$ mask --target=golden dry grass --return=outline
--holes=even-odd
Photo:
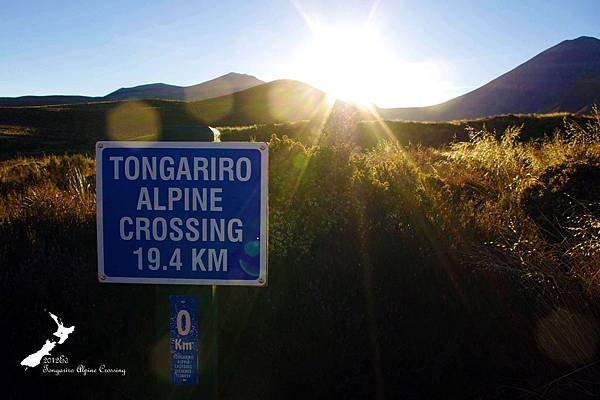
[[[301,376],[330,387],[351,374],[358,379],[340,389],[354,393],[368,385],[373,352],[381,350],[380,369],[391,390],[403,390],[417,373],[428,379],[435,375],[445,397],[506,397],[506,382],[520,381],[524,389],[541,396],[570,397],[574,390],[555,377],[567,376],[573,379],[585,373],[599,341],[593,315],[600,315],[597,305],[600,290],[600,118],[596,112],[595,120],[586,126],[567,124],[562,131],[542,141],[519,141],[520,127],[511,127],[498,136],[483,128],[470,131],[470,141],[436,148],[383,142],[366,151],[347,141],[310,146],[288,137],[273,136],[270,141],[269,287],[256,291],[235,288],[220,290],[223,353],[220,374],[227,387],[260,388],[259,384],[243,386],[241,382],[264,382],[264,376]],[[106,286],[96,283],[94,160],[83,155],[14,158],[0,163],[0,281],[7,296],[24,299],[40,291],[68,305],[73,298],[86,298],[85,306],[73,305],[73,312],[83,312],[89,303],[98,304],[97,313],[142,324],[142,317],[127,315],[105,296]],[[80,324],[106,330],[95,314],[86,312]],[[576,393],[600,393],[582,378]],[[112,295],[130,302],[129,292],[110,287]],[[253,344],[239,353],[239,337]],[[236,371],[245,370],[251,358],[253,368],[242,377]],[[140,343],[149,343],[148,332],[139,333]],[[287,335],[281,335],[283,327],[292,327]],[[62,289],[51,291],[48,281]],[[473,373],[486,379],[472,380]]]

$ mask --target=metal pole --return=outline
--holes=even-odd
[[[161,392],[157,398],[190,398],[206,400],[216,400],[218,396],[218,356],[219,339],[217,286],[157,285],[154,288],[155,299],[154,326],[156,348],[153,352],[154,368],[160,369],[154,372],[160,382]],[[171,359],[169,334],[170,318],[169,295],[188,295],[195,296],[198,301],[198,385],[174,385],[171,381]],[[213,133],[213,142],[220,142],[220,132],[214,128],[210,128]]]

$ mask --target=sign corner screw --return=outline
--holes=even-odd
[[[99,279],[103,281],[106,280],[106,276],[105,275],[101,275],[100,274]]]
[[[103,148],[103,144],[102,143],[98,143],[97,147],[99,148]]]

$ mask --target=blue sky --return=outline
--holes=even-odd
[[[350,29],[361,27],[371,12],[371,24],[377,30],[377,40],[385,43],[385,63],[400,67],[388,69],[379,81],[365,80],[365,85],[384,85],[401,76],[420,85],[429,83],[424,95],[408,90],[394,98],[397,91],[373,92],[370,100],[385,106],[423,105],[448,99],[485,83],[560,41],[585,35],[600,37],[600,1],[452,1],[379,1],[374,5],[373,1],[153,1],[12,1],[0,0],[0,96],[16,96],[30,94],[67,94],[104,95],[118,88],[156,82],[186,85],[198,83],[232,71],[251,74],[265,81],[282,78],[300,79],[327,86],[327,76],[318,76],[318,70],[334,61],[321,52],[319,61],[307,47],[321,39],[308,24],[306,18],[328,27]],[[359,75],[368,74],[362,67],[351,70]]]

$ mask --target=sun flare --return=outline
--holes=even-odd
[[[305,14],[301,13],[310,31],[309,36],[297,51],[293,69],[298,78],[323,90],[333,97],[361,104],[375,104],[383,107],[431,105],[452,98],[454,87],[448,81],[449,72],[443,62],[431,60],[419,62],[410,62],[402,60],[396,46],[390,46],[382,32],[382,27],[375,25],[372,19],[368,19],[364,25],[333,25],[319,24]]]
[[[380,45],[370,33],[346,28],[319,28],[313,32],[313,36],[306,45],[303,51],[303,58],[306,62],[303,70],[306,79],[336,98],[363,103],[373,102],[373,88],[382,83],[375,72],[378,68],[376,64],[385,58],[385,53]]]

